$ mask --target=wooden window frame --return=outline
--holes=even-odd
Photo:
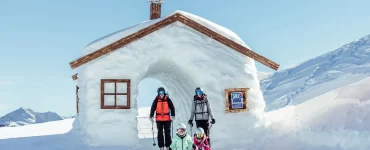
[[[130,109],[130,79],[101,79],[101,109]],[[118,106],[116,105],[117,101],[116,97],[118,96],[116,95],[126,95],[127,97],[127,106]],[[104,96],[107,95],[114,95],[114,106],[104,106]],[[116,91],[113,93],[105,93],[104,90],[104,83],[115,83],[114,91]],[[127,88],[126,93],[117,93],[117,83],[125,83],[127,84]]]
[[[229,89],[225,89],[225,107],[225,113],[233,113],[244,112],[249,110],[248,107],[248,94],[249,88],[227,88]],[[232,108],[231,95],[232,92],[242,92],[243,94],[243,108]]]

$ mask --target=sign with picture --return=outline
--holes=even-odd
[[[232,88],[228,89],[225,89],[225,96],[226,100],[225,111],[227,113],[232,113],[248,111],[247,102],[247,93],[249,89],[250,88]]]
[[[243,93],[241,92],[232,92],[231,95],[231,104],[232,108],[243,108]]]

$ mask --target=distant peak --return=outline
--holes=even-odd
[[[364,41],[370,41],[370,34],[368,35],[363,37],[358,40],[361,41],[361,40]]]
[[[31,110],[29,108],[19,107],[21,108],[17,109],[18,110]]]
[[[17,110],[23,110],[30,111],[34,111],[32,109],[23,107],[21,107]]]

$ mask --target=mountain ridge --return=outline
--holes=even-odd
[[[57,114],[57,113],[49,111],[47,112],[36,112],[29,108],[25,108],[21,107],[5,115],[0,118],[0,127],[15,127],[22,126],[30,124],[34,124],[47,122],[52,121],[63,120],[64,118]]]

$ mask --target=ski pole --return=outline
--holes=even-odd
[[[156,145],[154,137],[154,128],[153,130],[154,123],[152,121],[152,126],[153,140],[153,146],[157,146]]]
[[[191,136],[193,136],[192,131],[192,126],[190,126]]]
[[[173,139],[173,121],[171,121],[171,127],[172,137]]]
[[[208,139],[210,139],[210,134],[209,136],[210,130],[212,127],[212,123],[210,123],[209,126],[208,130],[207,133],[208,131],[207,136],[208,134]],[[210,149],[211,147],[211,142],[209,141],[208,141]]]

